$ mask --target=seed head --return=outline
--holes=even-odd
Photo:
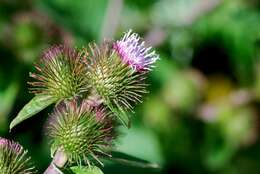
[[[0,173],[3,174],[31,174],[35,173],[34,167],[31,164],[30,159],[31,158],[27,157],[27,151],[23,149],[23,147],[17,143],[14,142],[3,138],[0,138]]]
[[[114,135],[112,124],[104,121],[109,118],[109,114],[103,113],[100,115],[101,110],[96,114],[97,109],[95,109],[86,102],[82,102],[82,104],[78,105],[74,99],[73,101],[64,103],[58,106],[55,110],[53,114],[51,114],[50,118],[47,124],[47,135],[50,137],[54,147],[61,148],[66,153],[69,158],[69,162],[78,162],[83,161],[89,163],[91,158],[96,159],[99,163],[98,157],[99,155],[106,154],[105,151],[106,148],[111,146]]]
[[[128,64],[123,63],[112,47],[112,44],[109,42],[105,42],[99,46],[95,44],[90,45],[89,47],[91,51],[89,56],[86,61],[86,65],[88,70],[87,77],[92,88],[92,94],[100,96],[106,105],[112,105],[119,108],[124,109],[128,109],[132,110],[135,103],[140,102],[143,94],[146,93],[146,83],[145,85],[146,72],[137,72],[127,65]]]
[[[131,29],[130,31],[126,32],[122,39],[118,41],[116,41],[113,45],[114,50],[115,50],[123,62],[130,66],[133,69],[137,71],[144,71],[151,70],[151,67],[152,69],[154,63],[159,59],[159,56],[154,52],[156,51],[151,51],[152,47],[146,48],[145,46],[145,42],[141,40],[137,33],[132,33]]]
[[[30,89],[31,93],[48,95],[52,97],[58,101],[75,97],[81,95],[87,91],[87,80],[85,77],[86,72],[84,64],[81,61],[82,56],[81,53],[75,50],[63,45],[58,45],[60,46],[55,46],[45,51],[38,64],[34,65],[37,71],[36,73],[31,73],[30,76],[36,80],[33,82],[29,82],[33,87]]]

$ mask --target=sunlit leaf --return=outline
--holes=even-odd
[[[82,166],[74,166],[70,168],[73,173],[76,174],[103,174],[103,172],[99,168],[95,166],[90,166],[88,167],[84,166],[86,167]]]
[[[44,109],[51,104],[55,102],[55,101],[52,97],[43,95],[38,95],[34,97],[30,102],[26,104],[18,114],[15,119],[13,119],[10,125],[10,130],[18,124],[27,119],[31,117],[39,112]]]

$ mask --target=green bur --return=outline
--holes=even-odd
[[[26,151],[18,144],[14,142],[1,138],[0,139],[0,173],[3,174],[31,174],[35,173],[34,167],[31,165],[29,156],[28,158],[27,156],[27,151]]]
[[[95,45],[90,45],[91,54],[87,60],[86,64],[88,67],[88,71],[87,75],[90,84],[92,88],[92,94],[95,95],[100,96],[101,100],[116,114],[119,119],[125,126],[129,127],[130,123],[129,116],[125,113],[128,111],[133,111],[133,108],[136,103],[140,103],[142,98],[143,94],[147,93],[146,89],[147,85],[144,81],[146,77],[146,72],[137,72],[127,65],[128,64],[123,63],[119,55],[111,48],[111,43],[105,42],[100,46]]]
[[[75,101],[71,101],[62,106],[60,106],[54,111],[49,120],[47,126],[47,132],[51,140],[54,152],[59,149],[63,151],[67,155],[70,162],[76,162],[80,163],[82,161],[89,163],[90,159],[94,159],[100,162],[97,156],[107,154],[104,152],[105,147],[110,146],[113,138],[113,130],[109,122],[105,121],[110,119],[108,114],[104,112],[102,117],[102,121],[97,118],[96,111],[92,109],[84,102],[79,105]]]
[[[84,95],[88,90],[88,86],[86,76],[86,70],[85,66],[82,61],[82,53],[70,48],[63,46],[55,46],[45,51],[39,62],[35,65],[36,71],[35,73],[31,73],[30,76],[35,80],[28,83],[32,86],[29,91],[35,94],[34,98],[26,104],[11,123],[9,128],[11,129],[18,124],[27,119],[33,116],[44,109],[50,105],[54,103],[59,103],[64,100],[67,100]]]

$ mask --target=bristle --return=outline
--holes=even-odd
[[[60,100],[68,99],[79,96],[88,91],[88,87],[87,80],[85,77],[86,72],[86,68],[82,62],[81,53],[73,49],[66,46],[58,45],[60,46],[55,46],[45,51],[43,55],[37,65],[35,65],[36,71],[35,73],[30,73],[30,77],[32,77],[35,81],[28,83],[32,86],[30,89],[31,93],[40,94],[48,95],[56,99],[57,101]]]
[[[61,106],[61,108],[57,108],[51,116],[47,124],[47,128],[48,134],[51,139],[52,143],[58,147],[62,147],[64,151],[69,157],[69,162],[89,161],[90,156],[90,152],[99,157],[99,151],[103,151],[103,148],[110,145],[113,138],[112,137],[113,129],[107,130],[108,124],[98,121],[96,114],[96,110],[91,106],[87,105],[84,101],[82,104],[78,104],[74,99],[74,101],[66,102],[65,106]],[[105,118],[107,115],[103,113]],[[109,126],[112,127],[111,123]]]
[[[30,157],[27,157],[27,151],[25,151],[21,145],[15,142],[2,138],[0,138],[0,173],[3,174],[32,174],[36,172],[30,161]]]
[[[90,54],[86,62],[88,70],[87,76],[90,84],[95,92],[101,97],[106,104],[111,102],[115,107],[120,107],[127,110],[132,109],[134,104],[141,102],[143,93],[146,93],[146,85],[144,81],[146,77],[146,72],[137,72],[132,69],[121,61],[119,57],[115,53],[112,48],[112,43],[106,42],[98,46],[95,44],[89,46]]]

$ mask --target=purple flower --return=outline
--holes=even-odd
[[[27,156],[27,151],[23,149],[23,147],[19,144],[11,140],[10,140],[0,137],[0,173],[3,174],[32,174],[36,172],[35,169],[30,160],[30,157]]]
[[[125,34],[121,40],[115,42],[113,46],[114,50],[118,53],[122,61],[127,64],[132,68],[137,71],[142,71],[151,70],[151,69],[156,61],[160,57],[154,52],[156,51],[151,51],[151,47],[146,48],[145,45],[144,41],[141,41],[140,37],[136,33],[132,33],[131,29],[129,31],[125,33]]]
[[[0,138],[0,146],[4,146],[8,144],[8,140],[4,138]]]
[[[5,148],[9,148],[7,149],[11,150],[17,154],[20,154],[23,149],[21,145],[17,143],[11,141],[4,138],[1,138],[0,136],[0,147]]]

